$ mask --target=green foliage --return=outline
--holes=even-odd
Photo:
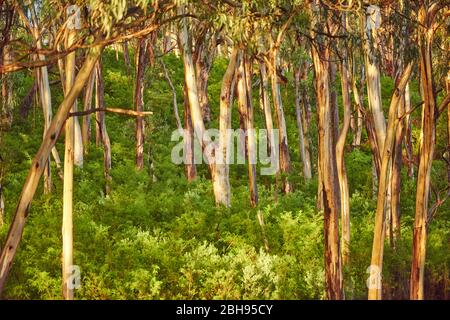
[[[74,261],[81,269],[81,286],[74,294],[78,299],[325,299],[323,256],[323,214],[316,209],[317,177],[307,184],[300,174],[301,170],[292,86],[282,87],[293,169],[289,178],[294,182],[295,192],[288,195],[278,194],[275,202],[274,177],[258,177],[259,207],[250,208],[246,165],[231,166],[232,206],[228,209],[215,207],[210,178],[205,165],[197,166],[200,177],[189,185],[184,177],[184,167],[171,163],[170,152],[175,143],[169,140],[174,126],[172,95],[160,65],[156,64],[148,68],[146,76],[145,109],[155,113],[147,119],[146,160],[153,163],[153,170],[136,171],[134,164],[134,119],[108,114],[106,122],[112,145],[112,193],[104,196],[103,150],[91,143],[83,169],[75,170],[74,221]],[[24,235],[6,286],[5,298],[24,299],[61,299],[61,262],[62,183],[54,173],[55,192],[44,197],[40,186],[33,202]],[[351,262],[345,273],[347,298],[365,299],[367,292],[366,282],[372,244],[375,202],[372,193],[372,163],[370,149],[363,147],[346,152],[346,163],[351,195]],[[7,215],[6,224],[0,228],[0,242],[4,241],[9,223],[32,159],[42,140],[42,117],[40,109],[35,107],[27,120],[17,116],[11,131],[4,135],[2,154],[7,150],[4,186]],[[401,287],[407,287],[410,264],[415,181],[402,173],[402,239],[393,250],[386,246],[384,269],[385,286],[398,297],[406,297],[408,292],[401,292]],[[450,263],[450,242],[449,207],[444,205],[431,224],[427,257],[427,285],[437,287],[443,282]],[[113,51],[106,51],[103,57],[106,105],[111,107],[132,108],[133,94],[132,75],[128,75],[120,53],[118,62]],[[209,94],[213,118],[212,127],[217,125],[221,79],[228,63],[220,57],[215,61],[210,75]],[[183,64],[175,55],[168,55],[163,58],[176,89],[180,115],[183,119]],[[433,168],[433,180],[439,188],[445,185],[438,177],[446,176],[444,162],[437,160]],[[254,89],[255,127],[264,128],[263,118],[258,108],[259,95]],[[310,130],[312,153],[316,154],[317,137],[314,113]],[[271,250],[265,252],[263,232],[257,218],[258,211],[264,218],[266,236]],[[383,78],[383,98],[389,98],[392,86]],[[20,81],[28,88],[31,84],[30,77],[20,73]],[[61,99],[60,85],[51,89],[55,99]],[[311,76],[306,84],[312,99],[313,95]],[[232,127],[238,127],[239,121],[234,111]],[[428,297],[441,297],[442,292],[429,292]],[[61,138],[57,148],[63,156]],[[20,89],[18,94],[23,96],[27,90]]]

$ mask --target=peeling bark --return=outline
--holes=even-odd
[[[369,109],[372,115],[375,133],[376,135],[377,143],[380,153],[384,148],[384,143],[386,135],[386,120],[385,120],[382,106],[381,93],[380,69],[377,56],[379,36],[378,33],[377,28],[368,29],[367,20],[363,15],[361,18],[361,26],[363,38],[364,57],[367,80],[367,89]]]
[[[319,191],[321,192],[324,218],[324,249],[325,271],[326,288],[327,298],[331,300],[339,300],[344,299],[342,268],[339,233],[339,192],[336,188],[338,181],[335,153],[335,144],[333,123],[335,115],[331,101],[330,82],[330,67],[329,63],[331,54],[327,39],[313,33],[317,44],[311,47],[311,54],[313,61],[314,68],[318,121],[318,153],[319,175]],[[310,3],[310,9],[311,21],[313,30],[323,28],[330,23],[328,17],[325,17],[325,21],[321,21],[319,7]]]
[[[238,105],[240,115],[243,122],[247,152],[246,151],[248,166],[250,197],[250,203],[253,208],[258,204],[258,196],[256,178],[256,139],[253,127],[253,108],[251,99],[251,79],[249,79],[250,69],[250,63],[244,52],[241,51],[239,62],[236,73]]]
[[[386,140],[383,144],[383,152],[381,160],[381,169],[379,175],[379,181],[374,233],[371,262],[371,270],[375,270],[381,274],[382,270],[382,266],[384,249],[384,243],[386,228],[386,197],[389,184],[389,169],[391,166],[395,135],[399,120],[398,116],[398,107],[401,102],[406,85],[408,83],[412,70],[412,62],[405,69],[401,77],[392,97],[389,110],[389,116]],[[369,287],[368,299],[373,300],[381,300],[382,296],[382,287],[377,285]]]
[[[236,66],[238,62],[238,50],[235,46],[232,51],[227,69],[222,80],[221,94],[220,99],[219,139],[219,144],[218,153],[216,156],[216,172],[217,178],[215,181],[216,186],[213,188],[216,190],[222,190],[219,200],[216,197],[216,201],[228,207],[230,206],[231,196],[231,192],[229,178],[229,165],[231,148],[233,147],[231,143],[231,138],[228,131],[231,127],[232,92],[234,75],[236,71]]]
[[[419,21],[424,28],[419,30],[418,34],[421,84],[423,97],[421,139],[419,153],[419,164],[417,180],[416,199],[416,207],[413,236],[413,251],[411,271],[410,292],[410,298],[413,300],[424,300],[424,280],[428,226],[428,206],[430,190],[431,170],[435,147],[436,139],[436,126],[437,116],[436,93],[435,86],[433,80],[433,64],[432,53],[434,33],[435,31],[434,18],[439,9],[441,4],[434,2],[428,7],[424,2],[420,7],[418,15]]]

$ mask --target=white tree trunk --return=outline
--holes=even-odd
[[[381,87],[380,70],[377,55],[379,37],[376,26],[369,30],[369,18],[366,19],[362,18],[361,29],[362,27],[363,37],[364,56],[367,79],[367,88],[369,108],[373,116],[374,122],[374,126],[379,149],[382,153],[386,135],[386,122],[383,111],[381,96]]]
[[[74,163],[75,131],[74,127],[75,123],[75,117],[68,117],[65,126],[65,147],[64,170],[63,199],[62,244],[63,242],[62,257],[63,299],[72,300],[74,292],[70,283],[70,277],[72,272],[73,262],[73,169]],[[65,85],[65,92],[68,93],[74,84],[75,74],[75,51],[66,56]],[[68,30],[66,47],[70,47],[75,39],[75,30]],[[76,112],[76,101],[75,100],[70,111]]]
[[[233,85],[234,74],[236,69],[236,65],[238,60],[238,49],[235,47],[232,52],[228,66],[222,81],[220,104],[219,137],[219,145],[218,152],[216,156],[216,173],[217,177],[214,183],[214,190],[221,190],[220,199],[216,198],[216,202],[220,203],[228,207],[230,206],[230,202],[231,194],[229,178],[229,166],[231,142],[231,138],[228,131],[231,127],[231,112],[232,100],[231,93]]]

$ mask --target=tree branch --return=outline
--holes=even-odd
[[[106,107],[108,108],[96,108],[88,110],[73,112],[69,113],[68,117],[73,116],[83,116],[97,112],[108,112],[121,114],[131,116],[136,116],[140,117],[154,114],[151,111],[139,112],[133,110],[120,108],[112,108]]]

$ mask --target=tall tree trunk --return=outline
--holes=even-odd
[[[408,83],[405,88],[405,91],[398,108],[398,117],[402,119],[398,124],[396,131],[392,158],[393,156],[391,171],[391,182],[390,186],[391,190],[390,219],[390,228],[389,238],[391,247],[395,248],[396,243],[400,236],[400,222],[401,208],[400,204],[401,182],[402,154],[402,144],[404,137],[405,129],[403,116],[405,112],[406,95],[408,86]],[[407,41],[409,35],[407,32],[407,22],[403,20],[401,27],[401,36],[400,40],[395,48],[396,49],[392,56],[397,55],[395,59],[392,59],[392,65],[394,69],[396,86],[404,67],[404,58]],[[406,13],[404,1],[403,0],[398,3],[400,11]],[[394,46],[392,48],[394,52]]]
[[[271,108],[270,106],[268,77],[265,63],[261,61],[259,71],[260,69],[260,90],[261,94],[260,95],[263,112],[264,113],[265,127],[267,131],[268,141],[269,147],[268,145],[269,156],[272,164],[278,161],[277,158],[277,152],[275,148],[274,133],[272,114]]]
[[[38,186],[39,180],[42,175],[51,150],[54,146],[69,113],[76,99],[82,90],[95,64],[103,49],[103,46],[97,45],[90,50],[83,65],[76,78],[72,88],[65,97],[52,121],[44,139],[32,162],[31,167],[21,193],[13,220],[10,226],[6,240],[4,244],[4,249],[1,253],[0,260],[0,293],[2,292],[14,257],[18,247],[29,212],[32,200]]]
[[[311,119],[311,107],[308,89],[306,84],[309,67],[310,63],[305,60],[303,69],[300,80],[301,95],[302,99],[301,109],[302,113],[303,131],[305,151],[305,161],[307,164],[309,174],[312,178],[313,173],[312,169],[311,158],[310,143],[309,130]]]
[[[287,136],[287,132],[281,96],[280,89],[280,85],[278,81],[277,69],[278,63],[278,57],[277,50],[273,50],[271,53],[271,62],[272,66],[271,70],[271,74],[272,94],[277,124],[279,132],[279,159],[280,163],[279,167],[282,175],[286,175],[290,173],[291,167]],[[293,191],[293,187],[291,183],[286,176],[283,176],[283,193],[289,193]]]
[[[124,61],[125,64],[127,69],[127,74],[130,74],[131,72],[131,63],[129,53],[128,41],[124,41],[123,43]]]
[[[2,227],[4,223],[5,213],[5,208],[3,192],[2,182],[0,180],[0,227]],[[0,252],[1,254],[1,250],[0,248]]]
[[[251,79],[248,79],[250,71],[250,68],[248,58],[242,50],[241,52],[236,74],[237,84],[238,108],[243,122],[245,134],[245,140],[247,148],[247,154],[249,178],[250,200],[251,206],[254,207],[258,204],[258,198],[256,178],[256,139],[253,127],[253,110],[251,98]]]
[[[65,75],[64,58],[59,58],[58,61],[58,67],[60,78],[60,82],[61,80],[63,94],[66,94],[65,85],[64,86],[65,82],[66,84]],[[56,47],[57,52],[61,52],[65,50],[64,49],[62,46],[62,44],[57,44]]]
[[[336,188],[338,179],[336,170],[335,155],[335,144],[333,123],[335,115],[335,111],[331,102],[330,81],[330,51],[328,42],[319,35],[312,33],[317,43],[311,47],[311,55],[313,60],[315,75],[315,84],[317,103],[318,125],[319,183],[323,201],[324,221],[324,247],[325,273],[327,297],[331,300],[337,300],[344,299],[342,269],[339,234],[339,192]],[[312,28],[318,30],[324,27],[325,23],[320,18],[320,8],[316,2],[310,4],[310,12],[312,19]],[[330,21],[325,21],[328,26]]]
[[[216,186],[213,189],[222,191],[220,200],[216,198],[216,201],[228,207],[230,206],[230,202],[231,194],[229,178],[229,167],[231,151],[232,146],[230,133],[231,125],[232,92],[234,75],[236,71],[236,67],[239,59],[237,46],[232,51],[227,69],[222,80],[221,94],[220,99],[220,109],[219,132],[219,145],[218,152],[216,156],[216,173],[217,177],[215,181]]]
[[[352,142],[353,147],[359,147],[361,144],[361,140],[363,124],[363,116],[362,109],[363,107],[359,89],[356,82],[355,72],[356,70],[356,64],[352,54],[349,52],[349,56],[351,59],[351,90],[352,91],[355,104],[355,110],[357,118],[355,123],[353,143]],[[364,67],[362,67],[361,86],[363,86],[364,78]]]
[[[447,107],[447,139],[448,137],[447,144],[447,148],[448,164],[447,162],[448,179],[449,185],[450,183],[450,103]],[[446,82],[446,88],[447,94],[450,94],[450,70],[449,70],[447,75]]]
[[[65,146],[64,169],[63,200],[62,242],[63,244],[62,255],[62,269],[63,291],[63,298],[67,300],[72,300],[74,296],[73,289],[70,282],[70,277],[72,273],[73,261],[73,179],[75,144],[75,132],[74,125],[75,117],[68,117],[65,126]],[[66,56],[65,71],[65,92],[69,93],[74,85],[75,75],[75,51]],[[74,43],[76,32],[69,29],[67,33],[66,48],[68,48]],[[76,100],[75,99],[70,110],[76,113]]]
[[[436,93],[433,78],[433,65],[432,54],[434,33],[435,29],[434,20],[436,14],[442,4],[436,1],[429,6],[426,3],[422,3],[418,15],[418,19],[424,29],[420,28],[418,33],[420,68],[420,76],[423,95],[422,122],[419,158],[419,164],[417,180],[416,199],[416,208],[414,224],[413,241],[413,251],[410,290],[410,298],[414,300],[420,300],[424,299],[424,275],[426,254],[428,219],[428,207],[430,188],[431,170],[435,147],[436,137],[436,124],[437,116]]]
[[[329,83],[330,99],[330,103],[331,111],[333,112],[331,125],[333,133],[333,141],[332,145],[333,151],[329,156],[333,158],[331,162],[335,167],[334,169],[337,174],[337,179],[332,180],[335,184],[335,189],[338,194],[337,200],[339,209],[341,206],[340,189],[339,180],[339,176],[336,149],[339,137],[339,109],[337,99],[337,92],[335,88],[336,78],[337,74],[337,63],[332,59],[328,65],[329,69]],[[330,23],[331,27],[335,27],[334,23]],[[331,51],[330,56],[331,58]]]
[[[344,57],[341,63],[341,78],[342,96],[344,112],[343,124],[336,146],[336,155],[337,169],[340,193],[341,207],[341,229],[342,227],[341,235],[342,239],[341,243],[342,253],[342,260],[343,266],[348,265],[349,261],[350,228],[350,222],[349,191],[348,182],[345,165],[345,144],[350,125],[351,111],[350,89],[349,80],[348,55],[346,49],[344,49]]]
[[[398,124],[395,135],[395,139],[393,151],[393,159],[391,171],[391,212],[390,245],[395,248],[396,243],[400,236],[400,225],[401,207],[400,203],[401,183],[402,153],[402,143],[404,139],[405,129],[405,119],[402,118],[405,112],[405,106],[409,97],[409,83],[407,83],[405,89],[404,94],[399,105],[397,116],[402,119]],[[404,68],[404,58],[408,35],[407,30],[407,22],[403,20],[401,30],[401,39],[396,47],[396,51],[397,56],[395,60],[395,81],[397,86],[400,76]],[[404,1],[403,0],[399,2],[399,11],[406,13]]]
[[[367,20],[361,15],[361,25],[363,37],[364,56],[367,79],[367,89],[369,109],[372,115],[378,148],[380,153],[382,152],[386,134],[386,123],[383,112],[381,96],[381,90],[380,69],[377,55],[379,38],[378,35],[378,26],[369,27],[368,19],[375,21],[377,12],[374,8],[378,8],[375,6],[370,6],[367,10]]]
[[[103,147],[104,155],[104,167],[105,189],[105,195],[109,195],[112,178],[110,174],[111,168],[111,148],[110,139],[106,127],[106,119],[104,111],[96,111],[96,118],[98,127],[98,131],[100,134]],[[99,60],[96,67],[96,107],[98,109],[105,109],[104,96],[104,89],[102,71],[102,66]]]
[[[78,117],[74,116],[73,122],[74,120],[74,163],[77,167],[81,167],[83,166],[84,158],[83,143],[82,141],[81,128]],[[74,107],[74,111],[77,111],[77,104],[75,101]]]
[[[196,179],[197,172],[196,171],[195,156],[194,152],[195,148],[194,135],[194,131],[191,118],[187,87],[185,83],[184,88],[184,146],[185,168],[185,172],[187,180],[191,182]]]
[[[4,2],[4,7],[2,4],[2,11],[1,15],[2,19],[2,44],[0,47],[0,65],[6,65],[11,64],[13,60],[9,44],[8,43],[12,34],[12,28],[14,24],[16,7],[14,8],[13,4],[8,2]],[[0,110],[0,130],[5,129],[9,129],[12,124],[13,92],[13,82],[9,74],[0,72],[1,93]]]
[[[386,227],[385,225],[386,219],[385,215],[386,211],[386,197],[389,184],[389,171],[392,161],[392,155],[396,131],[399,120],[397,116],[398,114],[398,107],[401,102],[406,85],[408,83],[412,70],[412,62],[405,69],[401,77],[392,97],[389,110],[388,130],[387,131],[386,140],[383,144],[383,152],[381,160],[381,169],[379,175],[379,181],[374,233],[370,271],[370,273],[374,282],[370,284],[368,296],[369,300],[380,300],[382,296],[381,277]]]
[[[1,89],[2,97],[0,113],[0,128],[4,128],[8,129],[11,127],[13,119],[13,82],[10,75],[6,74],[0,74],[2,77],[2,85]],[[9,45],[4,45],[3,50],[2,63],[6,65],[12,63],[13,58],[12,58]]]
[[[43,134],[44,138],[52,118],[52,101],[47,66],[42,66],[36,70],[39,93],[40,98],[43,110],[44,122],[44,130]],[[42,43],[38,20],[34,7],[30,7],[31,19],[33,23],[32,34],[38,50],[42,50]],[[52,189],[51,169],[50,162],[50,156],[44,174],[44,193],[50,193]],[[52,151],[58,171],[61,167],[61,161],[57,149],[53,146]],[[36,57],[39,61],[45,61],[45,56],[41,54],[37,54]],[[23,19],[27,19],[25,16]]]
[[[45,134],[49,127],[51,120],[52,116],[51,95],[48,77],[47,67],[45,66],[37,69],[37,73],[39,93],[40,98],[43,110],[44,122],[44,126],[43,137],[45,137]],[[50,156],[49,156],[44,175],[44,193],[47,194],[51,193],[52,189],[51,167],[50,162]],[[40,55],[39,60],[44,60]]]
[[[333,132],[333,137],[334,141],[333,146],[336,146],[339,136],[339,110],[337,100],[337,93],[335,87],[336,80],[337,66],[336,62],[330,60],[329,66],[329,70],[330,76],[329,74],[330,92],[330,100],[331,108],[333,112],[332,124]],[[337,157],[335,152],[331,155],[334,157]],[[338,185],[335,187],[339,188]],[[334,163],[336,160],[334,158]]]
[[[178,111],[177,96],[177,94],[174,86],[170,77],[167,69],[163,61],[161,59],[161,63],[164,71],[164,74],[169,85],[171,89],[173,98],[173,106],[174,116],[176,121],[177,129],[182,130],[181,120],[180,119]],[[187,100],[186,98],[185,101]]]
[[[138,112],[142,112],[144,108],[144,98],[145,76],[145,71],[148,60],[147,58],[148,56],[146,51],[147,43],[147,39],[144,38],[139,41],[138,56],[137,60],[136,81],[134,100],[135,104],[135,110]],[[144,119],[141,115],[136,118],[136,127],[135,131],[136,141],[136,166],[138,170],[142,170],[144,166],[144,130],[145,126]]]
[[[96,72],[93,72],[90,76],[85,88],[84,97],[84,111],[89,112],[92,106],[92,98],[95,80],[96,80]],[[82,138],[84,149],[84,153],[87,155],[89,148],[91,133],[90,122],[91,124],[91,116],[92,115],[88,114],[83,117],[82,126]]]
[[[0,228],[3,226],[5,217],[5,206],[3,190],[3,185],[4,169],[3,160],[0,154]],[[2,136],[0,131],[0,148],[1,146],[3,141],[2,140]],[[0,255],[1,253],[1,247],[0,249]]]
[[[412,178],[414,175],[414,164],[412,147],[412,134],[411,115],[410,115],[412,108],[411,104],[410,91],[410,86],[408,82],[405,91],[405,112],[408,114],[405,118],[405,146],[406,152],[408,159],[408,176]]]
[[[305,144],[306,139],[305,137],[303,124],[304,124],[303,118],[306,117],[302,111],[301,103],[302,97],[302,92],[300,82],[302,78],[301,74],[305,72],[305,70],[302,70],[302,67],[298,67],[295,73],[295,105],[297,125],[299,136],[299,148],[302,162],[303,166],[303,174],[306,181],[308,181],[312,178],[311,171],[311,165],[309,157],[309,152],[307,152]]]
[[[313,171],[311,161],[311,153],[310,142],[309,131],[311,114],[311,108],[309,98],[309,94],[306,87],[303,87],[302,92],[302,102],[301,108],[302,112],[303,132],[305,151],[305,162],[307,165],[308,170],[308,174],[312,179]],[[305,74],[306,76],[306,71]]]
[[[214,155],[209,152],[207,147],[211,147],[212,141],[207,131],[206,131],[199,100],[197,83],[196,78],[195,65],[193,61],[192,50],[192,42],[189,36],[187,27],[188,19],[183,17],[181,29],[179,35],[179,42],[183,52],[184,73],[187,92],[189,103],[191,119],[195,134],[202,148],[204,155],[209,166],[210,173],[211,173],[216,204],[227,206],[226,197],[223,196],[223,190],[217,188],[220,184],[216,182],[217,178]],[[180,7],[179,13],[183,14],[186,8]]]
[[[392,233],[390,237],[391,241],[391,246],[394,247],[397,241],[400,237],[401,228],[400,224],[401,208],[400,202],[401,184],[402,153],[402,143],[404,135],[404,119],[398,123],[395,135],[395,139],[393,151],[393,159],[391,177],[391,192],[392,190],[391,199],[391,231]],[[401,117],[404,113],[405,108],[404,107],[404,96],[402,100],[399,104],[398,117]]]
[[[244,61],[246,85],[247,109],[247,122],[246,126],[247,134],[246,136],[248,148],[248,159],[249,167],[248,165],[249,175],[249,183],[251,199],[251,204],[254,208],[258,203],[258,196],[256,176],[257,149],[256,144],[256,133],[254,127],[254,119],[253,96],[252,88],[253,68],[253,63],[252,59],[248,56],[244,56]]]
[[[374,170],[375,174],[376,172],[376,177],[379,177],[381,169],[381,159],[380,155],[381,155],[380,149],[377,142],[376,135],[374,127],[373,119],[371,113],[370,113],[366,111],[364,116],[365,120],[365,125],[369,141],[369,144],[371,148],[373,160]],[[376,184],[378,179],[377,178],[375,182]]]
[[[201,108],[204,122],[208,124],[211,120],[211,111],[209,103],[208,92],[208,85],[209,73],[211,69],[213,60],[215,55],[215,34],[201,34],[202,39],[196,39],[200,43],[196,47],[195,55],[193,58],[195,63],[197,84],[198,88],[199,101]],[[211,45],[208,43],[211,42]]]

